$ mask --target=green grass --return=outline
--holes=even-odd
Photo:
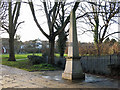
[[[29,54],[15,54],[15,58],[18,59],[22,59],[27,58],[28,55],[34,55],[31,53]],[[2,54],[2,59],[8,59],[9,58],[9,54]],[[39,54],[35,54],[35,55],[39,56],[43,56],[42,55],[40,52]]]
[[[60,69],[60,68],[53,66],[49,64],[44,63],[36,65],[31,65],[28,59],[26,59],[28,55],[33,55],[31,54],[17,54],[15,55],[16,59],[24,59],[22,60],[12,61],[8,61],[8,59],[9,55],[7,54],[2,54],[2,63],[1,64],[13,67],[25,70],[30,71],[35,71],[48,70],[56,70]],[[42,56],[42,54],[37,54],[40,56]]]
[[[55,54],[56,57],[60,57],[60,54]],[[64,57],[67,57],[67,54],[64,54]]]
[[[29,55],[34,55],[31,53],[29,54],[15,54],[15,58],[18,59],[28,58],[26,57]],[[9,58],[9,54],[2,54],[2,59],[8,59]],[[35,53],[35,55],[40,56],[42,56],[42,53]],[[60,54],[55,54],[56,57],[60,57]],[[67,55],[68,54],[64,54],[65,58]],[[1,56],[0,55],[0,57],[1,57]]]

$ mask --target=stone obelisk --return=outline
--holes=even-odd
[[[69,34],[69,38],[68,43],[69,41],[68,48],[68,57],[66,59],[66,64],[65,69],[63,74],[62,72],[62,78],[71,80],[78,79],[83,79],[85,76],[83,73],[80,61],[79,52],[78,44],[77,35],[76,24],[75,11],[72,10],[71,14],[70,15],[70,27]]]

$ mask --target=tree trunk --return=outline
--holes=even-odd
[[[8,61],[16,61],[15,57],[14,48],[14,36],[11,37],[10,35],[9,40],[9,57]]]
[[[60,55],[60,57],[64,57],[65,48],[66,46],[67,36],[64,31],[60,33],[58,37],[58,48]]]
[[[97,55],[100,56],[101,54],[101,42],[98,42],[96,48],[97,46]]]
[[[49,40],[49,52],[48,63],[54,65],[54,49],[55,39],[51,40]]]
[[[100,56],[100,47],[98,42],[97,47],[97,55]]]
[[[60,57],[64,57],[64,53],[62,53],[61,52]]]

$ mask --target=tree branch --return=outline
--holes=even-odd
[[[70,19],[70,14],[65,21],[63,25],[60,29],[56,31],[54,35],[56,36],[63,31],[67,24],[69,23]],[[78,7],[80,2],[77,2],[77,0],[74,6],[73,11],[76,11]]]
[[[105,37],[104,39],[114,34],[119,33],[120,33],[120,32],[114,32],[110,34]]]
[[[48,24],[49,29],[50,29],[51,23],[50,14],[48,12],[46,2],[44,1],[43,3],[46,16]]]
[[[14,34],[15,34],[17,30],[20,25],[21,24],[25,22],[23,21],[21,22],[19,22],[15,28],[15,30]]]
[[[16,4],[18,4],[17,10],[15,18],[15,20],[13,21],[14,29],[15,27],[16,26],[19,15],[20,12],[21,2],[16,2]],[[13,33],[15,34],[15,30]]]
[[[56,9],[54,10],[52,18],[51,28],[52,28],[58,15],[59,11],[60,4],[59,2],[57,12]],[[55,16],[55,12],[56,10],[56,14]]]
[[[16,3],[13,11],[13,17],[12,15],[13,18],[12,19],[14,19],[15,14],[17,7],[18,3]],[[12,20],[12,21],[13,21],[14,20]]]
[[[9,32],[8,28],[7,28],[2,25],[3,30],[4,28],[9,34]]]
[[[49,38],[49,36],[47,35],[39,24],[35,15],[35,12],[34,7],[32,2],[29,2],[29,4],[33,17],[35,22],[39,29],[43,34],[44,36],[45,34],[46,38],[50,39]]]

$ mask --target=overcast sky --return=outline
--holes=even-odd
[[[38,39],[38,38],[42,40],[47,40],[47,39],[40,31],[37,27],[33,19],[29,6],[26,4],[22,4],[21,9],[20,18],[19,16],[19,21],[25,21],[25,23],[21,24],[21,25],[17,31],[17,34],[21,36],[21,41],[26,41],[31,40]],[[93,37],[91,33],[83,34],[84,35],[79,35],[80,30],[81,29],[77,28],[78,32],[78,41],[83,42],[93,42]],[[43,24],[44,21],[46,21],[45,15],[44,17],[42,13],[38,13],[40,12],[38,10],[36,16],[38,16],[38,18],[39,22],[44,30],[48,33],[48,31],[47,24]],[[118,29],[118,25],[114,24],[113,26],[112,24],[112,27],[109,28],[115,31],[119,30]],[[7,32],[6,34],[2,34],[1,36],[7,38],[8,36]],[[116,34],[115,36],[117,36]]]

